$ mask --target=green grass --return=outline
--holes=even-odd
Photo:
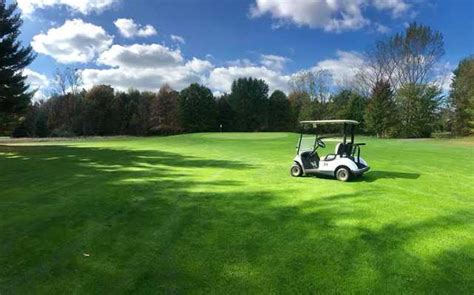
[[[0,145],[0,294],[63,293],[221,293],[427,293],[474,294],[474,138],[455,140],[380,140],[364,138],[367,143],[362,152],[373,169],[362,178],[348,183],[312,177],[293,178],[289,176],[297,135],[282,133],[196,134],[157,138],[129,138],[7,145]],[[332,150],[335,143],[330,143],[326,151]]]

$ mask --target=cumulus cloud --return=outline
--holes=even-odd
[[[379,23],[374,23],[375,30],[379,33],[384,34],[388,33],[389,31],[390,33],[390,28],[389,28],[386,26]]]
[[[279,71],[283,70],[284,66],[290,61],[290,59],[282,56],[274,55],[261,55],[261,64],[269,68],[274,70]]]
[[[312,28],[321,28],[327,31],[339,32],[343,31],[359,29],[371,23],[363,14],[363,10],[368,7],[372,7],[378,10],[390,10],[394,16],[399,15],[409,9],[409,5],[405,3],[405,0],[295,0],[291,1],[269,0],[256,0],[255,4],[251,6],[250,13],[251,17],[259,17],[268,14],[278,21],[278,27],[282,23],[293,23],[299,26],[308,26]]]
[[[448,72],[443,75],[441,75],[438,77],[437,78],[437,84],[441,89],[444,93],[448,93],[451,89],[451,87],[452,81],[454,77],[454,73],[452,72]]]
[[[176,35],[172,35],[170,36],[172,40],[176,43],[185,44],[185,40],[182,36]]]
[[[313,67],[313,70],[325,70],[329,72],[332,76],[334,84],[344,84],[344,82],[352,80],[357,73],[358,69],[362,67],[364,63],[364,57],[359,53],[351,51],[344,51],[338,50],[336,53],[336,58],[330,59],[326,59],[319,62]]]
[[[432,72],[434,81],[434,84],[439,87],[444,93],[448,93],[450,91],[452,80],[454,76],[454,75],[453,71],[455,67],[448,62],[444,62],[446,63],[439,63],[435,65]]]
[[[203,60],[196,58],[194,58],[186,63],[186,68],[196,73],[204,73],[212,69],[214,66],[212,63],[207,60]]]
[[[372,2],[375,7],[376,8],[380,10],[389,10],[392,12],[393,16],[397,17],[408,10],[410,7],[409,3],[408,5],[404,0],[372,0]]]
[[[23,74],[28,77],[27,78],[27,82],[30,86],[30,90],[32,90],[36,91],[34,96],[33,99],[36,100],[45,99],[47,96],[47,91],[50,85],[49,79],[44,75],[42,74],[27,68],[23,70]]]
[[[147,37],[152,36],[157,34],[157,32],[155,28],[151,25],[147,25],[143,26],[135,23],[133,19],[129,19],[122,18],[115,20],[114,24],[117,28],[119,30],[120,34],[126,38],[132,38],[137,36],[142,37]]]
[[[256,66],[256,64],[249,59],[247,58],[241,58],[243,59],[237,59],[228,61],[225,63],[229,66],[238,67],[249,67]]]
[[[83,14],[88,14],[92,12],[100,12],[108,8],[119,2],[121,0],[17,0],[18,6],[22,11],[26,15],[32,14],[36,9],[40,9],[48,7],[57,6],[64,6],[74,11],[79,12]]]
[[[232,65],[228,64],[217,68],[208,60],[194,58],[186,60],[181,54],[180,49],[172,49],[159,44],[134,44],[128,46],[114,45],[100,55],[98,62],[109,67],[105,69],[96,68],[82,69],[81,74],[86,88],[99,84],[108,84],[117,89],[124,90],[132,87],[142,90],[157,91],[165,82],[179,91],[193,83],[200,83],[208,86],[216,93],[229,92],[233,81],[238,78],[245,77],[251,77],[263,79],[269,84],[271,90],[280,89],[288,92],[288,83],[291,77],[282,73],[283,66],[289,59],[280,56],[272,55],[261,55],[260,66],[248,61],[243,62],[240,60]]]
[[[100,53],[109,48],[113,41],[113,37],[107,34],[103,28],[89,23],[86,23],[80,19],[74,19],[72,20],[67,20],[61,27],[49,29],[47,33],[42,33],[33,37],[31,44],[34,50],[39,53],[51,56],[60,63],[86,63],[91,61]]]
[[[165,83],[176,89],[180,90],[188,86],[192,83],[198,83],[205,84],[206,74],[212,66],[208,61],[195,59],[182,64],[172,66],[153,68],[142,68],[139,70],[123,67],[107,69],[83,69],[81,73],[86,88],[99,84],[106,84],[111,85],[117,89],[124,90],[131,88],[136,88],[142,90],[156,91]]]
[[[185,61],[179,49],[172,49],[159,44],[135,44],[127,46],[114,45],[108,50],[102,53],[97,62],[112,67],[107,69],[85,69],[81,71],[83,80],[86,87],[98,84],[108,84],[118,89],[123,90],[133,87],[142,90],[156,91],[165,83],[179,90],[187,86],[192,83],[205,83],[207,75],[214,66],[209,61],[196,58]]]
[[[232,83],[235,79],[247,77],[251,77],[265,80],[268,84],[271,91],[278,89],[288,93],[290,76],[282,74],[281,72],[270,69],[264,66],[253,66],[241,67],[231,66],[229,67],[219,67],[212,70],[209,76],[208,85],[211,89],[219,93],[228,92],[230,91]]]
[[[102,64],[114,67],[133,68],[144,68],[165,67],[178,64],[182,62],[183,58],[179,49],[173,50],[165,46],[158,44],[135,44],[127,46],[114,45],[109,49],[103,52],[97,61]]]

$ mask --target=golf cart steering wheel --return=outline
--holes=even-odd
[[[323,148],[327,147],[326,146],[326,145],[322,140],[321,138],[318,138],[316,141],[317,146]]]

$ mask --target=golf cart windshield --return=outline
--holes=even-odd
[[[315,141],[316,137],[315,134],[305,134],[303,133],[299,139],[298,137],[298,141],[296,146],[297,150],[299,145],[299,152],[309,151],[313,151],[315,147]]]

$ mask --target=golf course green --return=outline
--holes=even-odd
[[[403,293],[474,294],[474,138],[450,139],[392,139],[356,138],[357,142],[366,142],[361,154],[372,169],[362,177],[346,183],[327,178],[306,177],[294,178],[289,175],[298,135],[290,133],[202,133],[167,137],[91,139],[51,142],[0,143],[0,294],[37,294],[204,293],[227,294],[260,293],[357,293],[398,294]],[[335,142],[329,141],[322,155],[333,151]]]

